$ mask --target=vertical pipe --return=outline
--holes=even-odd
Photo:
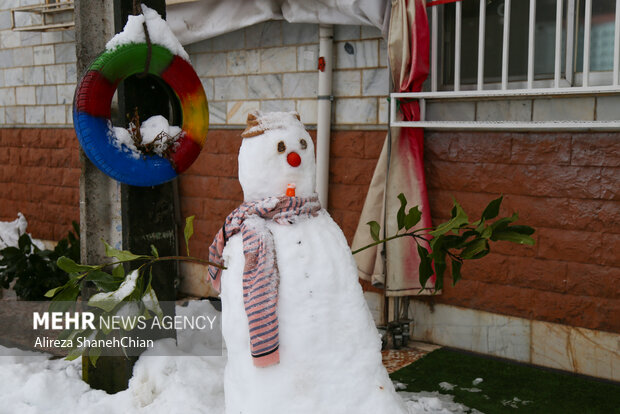
[[[325,58],[325,66],[324,70],[318,72],[317,135],[316,161],[317,163],[317,192],[319,196],[319,201],[324,208],[328,208],[329,162],[329,154],[331,122],[332,82],[333,54],[333,25],[319,25],[319,32],[320,39],[319,50],[319,56]]]
[[[482,90],[484,82],[484,64],[485,42],[486,13],[486,0],[480,0],[479,23],[478,50],[477,90]]]
[[[534,73],[534,67],[535,45],[535,35],[536,13],[536,0],[530,0],[529,9],[529,15],[528,38],[528,59],[527,82],[527,89],[533,89]]]
[[[613,85],[619,85],[620,57],[620,0],[616,0],[615,18],[614,41],[614,55],[613,78]]]
[[[584,30],[584,36],[583,59],[583,77],[582,86],[585,87],[589,86],[590,62],[590,49],[591,29],[592,7],[592,0],[585,0]]]
[[[431,91],[437,91],[438,85],[437,69],[438,51],[438,15],[437,6],[431,8],[432,12],[431,19],[432,19],[431,38]]]
[[[454,90],[459,92],[461,81],[461,38],[462,16],[462,2],[458,1],[455,5],[456,9],[455,14],[455,53],[454,57],[455,61],[454,68]]]
[[[509,58],[510,22],[510,18],[511,0],[505,0],[504,7],[504,16],[503,39],[502,62],[502,71],[501,90],[507,90],[509,67]]]
[[[567,11],[567,16],[566,20],[567,24],[566,37],[566,59],[565,76],[570,86],[573,86],[574,82],[575,62],[575,34],[576,12],[576,0],[568,0]]]
[[[556,22],[555,45],[555,56],[554,79],[554,87],[558,89],[560,85],[561,69],[561,50],[562,40],[561,38],[562,34],[563,0],[557,0],[556,9]]]

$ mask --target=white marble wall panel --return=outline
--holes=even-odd
[[[348,70],[344,71],[333,71],[333,95],[337,97],[360,96],[361,92],[361,72],[358,70]]]
[[[389,95],[389,76],[387,68],[379,68],[377,69],[366,69],[362,71],[362,76],[363,80],[362,85],[362,96],[385,96]]]
[[[367,40],[363,41],[339,42],[334,43],[334,48],[336,56],[335,65],[336,68],[354,68],[377,67],[379,63],[378,50],[378,40]]]
[[[261,24],[250,26],[245,29],[246,39],[246,47],[250,49],[264,47],[282,46],[282,21],[268,21]]]
[[[31,86],[26,87],[18,87],[15,89],[16,103],[18,105],[32,105],[36,104],[35,91],[35,87]]]
[[[227,104],[227,123],[237,125],[245,125],[247,120],[247,114],[253,111],[260,109],[260,101],[229,101]]]
[[[0,88],[0,105],[5,106],[10,106],[15,105],[16,101],[15,96],[15,89],[13,88]]]
[[[5,120],[7,124],[16,125],[20,125],[24,124],[24,106],[11,106],[5,108]]]
[[[244,74],[252,74],[260,72],[260,53],[256,50],[240,50],[227,53],[228,73],[237,75]]]
[[[57,104],[57,95],[56,86],[37,86],[35,90],[36,99],[36,103],[39,105]]]
[[[232,77],[219,77],[214,79],[215,97],[216,100],[238,100],[247,98],[247,88],[246,84],[247,80],[246,77],[230,76]]]
[[[296,47],[286,47],[270,48],[261,50],[260,59],[260,64],[261,72],[266,73],[271,73],[292,72],[296,71]]]
[[[248,83],[248,99],[269,99],[282,98],[283,74],[267,74],[265,75],[259,75],[249,76],[247,81]]]
[[[296,104],[297,111],[300,115],[301,120],[304,124],[308,125],[317,123],[318,115],[317,113],[318,105],[316,100],[312,99],[313,100],[298,100]]]
[[[33,56],[33,47],[21,47],[13,49],[13,62],[15,66],[29,66],[33,65],[34,61]]]
[[[50,106],[45,106],[45,120],[46,124],[65,124],[66,118],[66,113],[65,106],[61,105],[52,105]]]
[[[318,74],[315,72],[311,73],[285,73],[283,76],[283,97],[298,97],[302,98],[309,97],[317,97],[318,79]]]
[[[260,103],[260,111],[271,112],[294,111],[296,110],[296,104],[294,100],[262,100]],[[303,116],[302,119],[303,122]]]
[[[5,77],[5,86],[23,86],[24,82],[23,68],[13,68],[5,69],[4,73]]]
[[[34,65],[39,65],[54,64],[54,45],[43,45],[34,47]]]
[[[620,381],[620,335],[616,333],[606,332],[514,317],[441,304],[434,305],[432,309],[427,303],[413,300],[410,306],[410,317],[414,320],[412,338],[414,339],[500,357],[537,365],[616,381]]]
[[[301,44],[318,43],[319,39],[319,32],[317,24],[293,24],[286,22],[282,22],[282,34],[283,44],[288,45],[296,44],[297,45]]]
[[[338,124],[360,125],[367,124],[377,124],[377,98],[340,98],[335,100],[335,122]]]
[[[25,118],[26,124],[42,124],[45,122],[45,118],[44,111],[45,107],[41,106],[29,106],[25,108]]]
[[[297,47],[297,71],[316,71],[318,66],[319,50],[319,46],[315,44],[310,45],[305,45]]]
[[[64,85],[57,85],[57,96],[58,104],[72,104],[75,90],[76,86],[75,84],[68,84]]]
[[[45,84],[50,85],[55,84],[65,83],[66,79],[66,70],[64,64],[58,65],[48,65],[44,67],[45,79]]]

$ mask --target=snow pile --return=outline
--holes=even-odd
[[[142,4],[143,14],[136,16],[130,15],[122,32],[115,35],[106,45],[106,50],[112,50],[122,45],[134,43],[145,43],[146,39],[143,26],[145,19],[148,30],[151,43],[159,45],[166,48],[174,54],[182,58],[188,62],[190,61],[189,56],[172,32],[169,26],[156,11]]]
[[[0,347],[0,414],[17,413],[65,414],[78,413],[135,413],[164,414],[180,412],[185,414],[200,413],[223,414],[224,404],[222,379],[225,357],[199,357],[187,352],[195,347],[218,347],[214,351],[219,352],[219,344],[208,333],[179,331],[185,333],[179,337],[180,347],[176,346],[171,338],[157,341],[155,347],[142,355],[134,367],[134,373],[127,390],[111,395],[99,390],[94,390],[81,380],[81,361],[50,360],[49,355],[23,351],[16,356],[16,350]],[[214,312],[209,302],[192,302],[188,307],[177,307],[177,314],[183,316],[199,315]],[[166,351],[168,356],[154,356],[150,354],[163,355]]]
[[[13,221],[9,222],[0,222],[0,249],[12,246],[17,246],[19,238],[22,235],[26,232],[27,225],[27,221],[21,212],[18,212],[18,218]]]
[[[140,126],[141,146],[148,146],[152,147],[152,151],[158,155],[162,156],[170,147],[175,145],[182,133],[182,129],[177,126],[171,126],[166,118],[160,115],[155,115],[142,122]],[[129,153],[132,158],[139,159],[144,153],[139,150],[134,141],[130,130],[120,127],[114,127],[108,120],[108,137],[113,145],[121,151]],[[133,124],[130,124],[130,128],[133,128]]]
[[[187,414],[224,414],[224,399],[223,380],[226,357],[200,357],[192,354],[198,348],[206,348],[219,353],[219,340],[206,332],[185,330],[179,332],[179,346],[175,345],[172,339],[157,340],[155,347],[142,355],[137,362],[127,390],[111,395],[99,390],[91,389],[81,378],[81,360],[67,361],[63,359],[51,360],[49,355],[0,347],[0,414],[28,413],[37,414],[119,413],[154,414],[182,413]],[[452,396],[425,392],[418,393],[400,392],[401,396],[407,405],[409,414],[481,414],[477,411],[454,402]],[[208,301],[193,301],[186,307],[176,306],[177,315],[185,316],[210,314],[214,310]],[[302,399],[305,391],[301,388],[289,398]],[[157,356],[165,353],[171,356]]]
[[[10,222],[0,222],[0,250],[9,247],[18,247],[18,241],[21,236],[26,233],[27,224],[27,220],[21,212],[17,213],[18,218]],[[44,249],[45,247],[42,242],[31,237],[33,244],[40,249]]]
[[[441,394],[437,392],[427,392],[423,391],[418,393],[406,392],[397,393],[403,398],[406,403],[409,414],[483,414],[479,411],[468,407],[462,404],[453,401],[454,396]]]

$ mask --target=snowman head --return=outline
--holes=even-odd
[[[246,130],[242,134],[243,140],[239,153],[238,161],[239,167],[239,180],[243,190],[245,201],[252,201],[274,196],[282,196],[286,194],[287,186],[294,185],[297,197],[309,197],[315,193],[315,159],[313,141],[301,122],[298,112],[276,112],[264,113],[256,111],[248,115]]]

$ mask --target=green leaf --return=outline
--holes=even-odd
[[[89,273],[85,278],[86,281],[91,281],[96,285],[98,289],[107,292],[114,291],[118,289],[123,280],[100,270],[96,270]]]
[[[468,243],[459,255],[464,259],[473,259],[476,255],[485,250],[488,250],[488,239],[478,238],[480,239],[475,239]]]
[[[187,256],[191,255],[190,254],[189,245],[189,241],[194,232],[194,229],[193,224],[195,216],[193,215],[186,218],[186,222],[184,230],[184,235],[187,252]]]
[[[100,308],[107,312],[111,312],[121,301],[132,294],[136,287],[139,274],[137,270],[133,270],[121,284],[117,290],[111,292],[99,293],[94,295],[89,299],[88,304],[90,306]]]
[[[159,254],[157,248],[152,244],[150,245],[151,251],[151,253],[153,257],[159,258]]]
[[[435,273],[436,277],[435,284],[435,292],[439,291],[439,290],[443,289],[443,286],[444,274],[447,267],[445,260],[441,260],[443,261],[435,261]]]
[[[110,246],[107,242],[103,241],[105,246],[106,256],[110,257],[114,257],[121,261],[130,261],[138,259],[142,259],[149,258],[149,256],[141,255],[137,255],[129,251],[121,250],[116,249]]]
[[[97,347],[91,347],[93,348],[89,348],[88,355],[90,363],[95,367],[98,359],[101,354],[101,348]]]
[[[55,295],[50,304],[49,309],[50,312],[64,312],[74,306],[78,295],[80,290],[78,285],[68,284],[65,288],[61,290]]]
[[[416,207],[411,208],[408,213],[405,217],[404,222],[405,229],[408,230],[415,226],[420,220],[422,214],[417,205]]]
[[[59,290],[63,289],[68,285],[64,285],[48,290],[44,295],[45,297],[52,298]]]
[[[461,272],[462,262],[452,259],[451,262],[451,269],[452,273],[453,287],[461,278]]]
[[[124,267],[122,264],[118,264],[112,271],[112,276],[117,279],[124,279],[125,277],[125,272]]]
[[[468,216],[459,204],[455,200],[453,211],[453,218],[447,222],[442,223],[433,231],[429,232],[430,235],[435,236],[439,236],[444,234],[452,230],[457,229],[469,222]]]
[[[533,245],[535,244],[535,240],[531,237],[529,235],[507,230],[508,231],[497,231],[493,233],[492,240],[497,241],[495,240],[500,240],[509,241],[520,244]]]
[[[380,234],[380,226],[378,222],[375,221],[371,221],[366,224],[370,226],[370,232],[372,239],[376,242],[380,241],[379,232]]]
[[[501,231],[508,227],[511,223],[515,222],[518,218],[518,214],[517,213],[513,213],[513,215],[509,217],[505,217],[500,219],[496,221],[492,224],[490,226],[493,230],[494,233],[497,230]]]
[[[401,203],[401,205],[397,213],[397,219],[398,229],[400,230],[405,227],[405,209],[407,204],[407,200],[404,194],[402,193],[401,193],[397,196]]]
[[[490,202],[485,209],[482,214],[482,220],[489,220],[495,218],[499,213],[501,203],[503,199],[503,196],[500,196],[500,197]]]
[[[87,272],[97,267],[98,266],[91,266],[87,265],[79,264],[70,258],[65,256],[62,256],[57,259],[57,266],[61,269],[68,273],[80,273]]]
[[[529,226],[523,225],[513,225],[508,227],[508,230],[522,234],[528,235],[532,235],[535,231],[535,229]]]
[[[417,248],[420,259],[419,268],[419,279],[420,285],[424,288],[428,280],[433,274],[432,263],[431,259],[428,254],[428,251],[424,248],[418,244]]]
[[[26,232],[19,237],[18,242],[18,249],[27,254],[29,254],[31,251],[32,242],[30,237]]]

